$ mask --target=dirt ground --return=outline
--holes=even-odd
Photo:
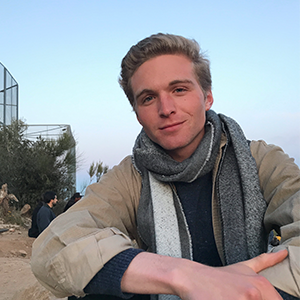
[[[10,230],[0,234],[0,287],[1,285],[0,294],[0,300],[53,300],[58,299],[49,292],[44,289],[37,281],[31,271],[30,266],[30,261],[32,245],[35,239],[28,237],[26,228],[10,225],[0,224],[0,228],[7,228]]]

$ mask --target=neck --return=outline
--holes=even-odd
[[[48,203],[47,204],[51,209],[53,206],[53,205],[51,201]]]

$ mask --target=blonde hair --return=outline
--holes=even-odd
[[[123,59],[121,65],[121,71],[119,79],[119,82],[134,110],[135,107],[135,102],[131,84],[131,78],[137,69],[146,61],[157,56],[168,54],[178,54],[185,55],[193,63],[196,76],[199,84],[206,97],[206,93],[211,89],[212,79],[211,81],[210,65],[209,60],[204,57],[200,50],[199,44],[194,40],[185,38],[181,36],[169,34],[158,33],[142,40],[135,45],[131,47],[127,54]]]

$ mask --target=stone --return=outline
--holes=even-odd
[[[31,210],[31,206],[29,204],[25,204],[22,208],[20,212],[20,213],[22,216],[28,214],[29,214],[30,210]]]
[[[27,252],[24,250],[19,250],[18,253],[19,256],[26,257],[27,256]]]
[[[1,189],[0,192],[0,206],[2,206],[2,213],[5,215],[7,215],[10,210],[9,205],[9,201],[12,201],[19,202],[15,195],[11,194],[8,194],[8,188],[6,183],[4,184],[3,184]]]

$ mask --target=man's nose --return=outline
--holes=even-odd
[[[170,95],[166,94],[161,94],[163,95],[160,95],[158,103],[158,112],[161,117],[167,117],[171,114],[176,112],[176,105],[174,99]]]

